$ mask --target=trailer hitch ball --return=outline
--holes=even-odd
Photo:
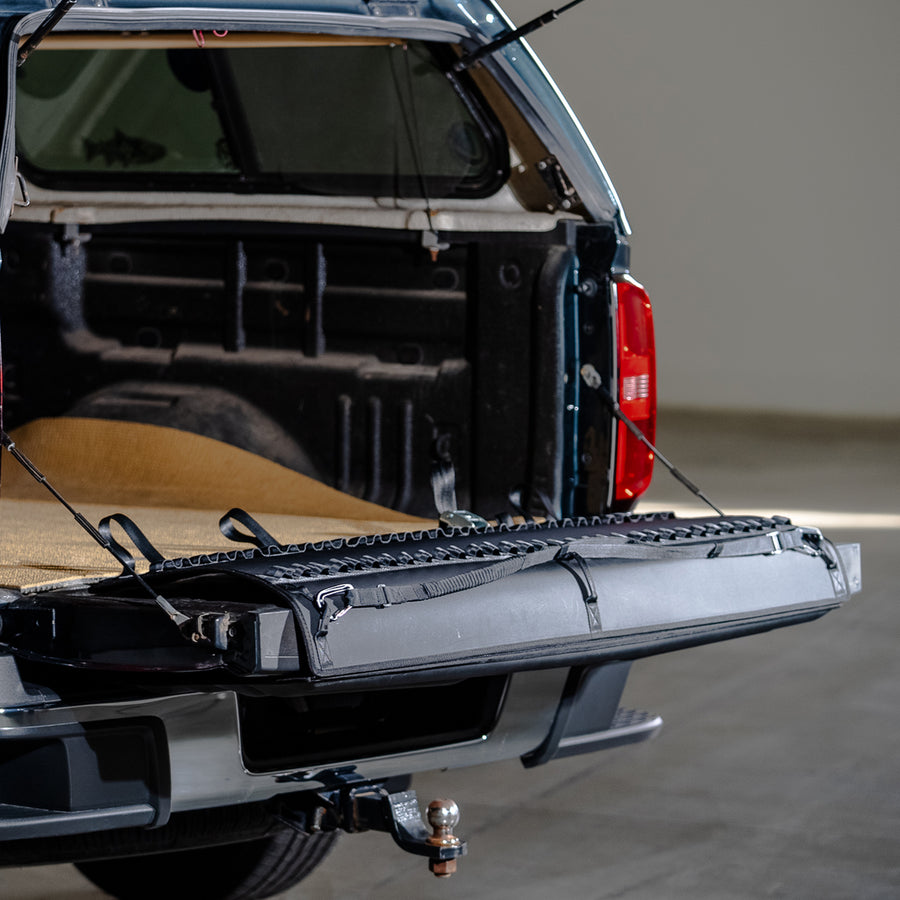
[[[460,815],[458,805],[452,799],[437,799],[430,802],[427,809],[427,819],[433,833],[425,840],[429,845],[444,848],[458,848],[461,844],[460,839],[452,833],[459,821]],[[456,857],[448,859],[440,860],[433,858],[429,860],[429,869],[438,877],[448,877],[455,873],[457,868]]]

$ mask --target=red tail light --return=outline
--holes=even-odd
[[[626,276],[615,284],[617,299],[617,338],[618,400],[621,410],[641,431],[651,443],[655,443],[656,411],[656,379],[655,348],[652,311],[648,294],[641,285]],[[619,421],[617,427],[615,482],[615,500],[620,501],[634,500],[648,488],[652,477],[654,454]]]

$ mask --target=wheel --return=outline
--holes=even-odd
[[[195,900],[261,900],[287,890],[308,875],[326,856],[337,840],[337,831],[307,835],[284,829],[266,837],[246,842],[141,856],[77,863],[80,872],[102,890],[119,900]]]

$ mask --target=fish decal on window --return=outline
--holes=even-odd
[[[85,138],[83,142],[87,162],[101,155],[108,165],[119,165],[123,166],[147,164],[155,162],[166,155],[166,148],[162,145],[152,141],[127,135],[119,129],[115,129],[113,137],[105,140],[92,140]]]

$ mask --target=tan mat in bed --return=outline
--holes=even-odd
[[[434,521],[412,517],[350,496],[268,460],[219,441],[163,427],[93,419],[58,418],[38,420],[15,431],[11,437],[57,489],[94,524],[112,512],[124,512],[133,519],[162,554],[170,559],[239,547],[220,534],[217,523],[223,513],[235,506],[248,510],[279,542],[298,543],[356,535],[418,530],[435,525]],[[4,453],[0,502],[0,586],[23,587],[69,578],[116,574],[122,567],[88,537],[62,506],[50,499],[46,489],[34,481],[10,455]]]

